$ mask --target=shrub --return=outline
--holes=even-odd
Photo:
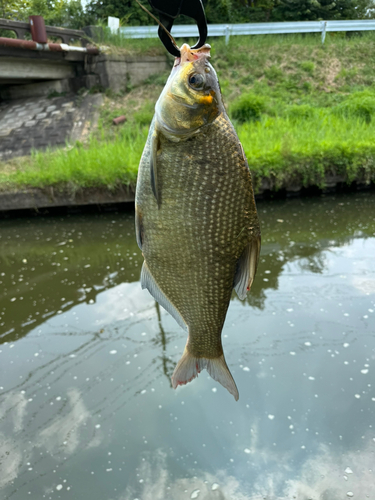
[[[244,123],[250,121],[255,121],[260,119],[261,114],[265,111],[266,107],[266,101],[264,97],[256,95],[252,93],[248,93],[242,95],[231,104],[230,111],[232,118],[236,120],[240,123]]]
[[[338,115],[346,118],[353,117],[359,118],[363,120],[367,123],[371,122],[372,118],[375,114],[375,94],[368,91],[361,92],[356,92],[351,95],[333,109],[333,112]]]
[[[312,74],[313,74],[315,68],[315,64],[313,62],[309,61],[302,61],[300,65],[301,69],[307,73]]]
[[[292,121],[304,120],[305,119],[310,118],[314,115],[315,111],[315,109],[309,105],[305,104],[306,105],[292,105],[287,107],[286,114]]]
[[[274,82],[282,80],[283,76],[283,71],[278,68],[277,66],[273,65],[270,67],[265,69],[264,72],[265,76],[271,81]]]

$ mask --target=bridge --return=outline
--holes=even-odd
[[[104,90],[109,89],[116,93],[125,90],[128,84],[136,85],[152,74],[158,73],[167,67],[166,57],[130,57],[125,55],[103,54],[98,47],[90,41],[88,34],[90,30],[75,30],[46,26],[41,16],[31,16],[29,23],[0,19],[1,34],[9,35],[0,37],[0,161],[30,154],[33,149],[43,149],[81,140],[95,125],[102,100],[102,94],[87,93],[88,89]]]
[[[74,91],[83,86],[89,88],[93,85],[99,83],[97,78],[90,78],[92,67],[99,56],[99,49],[89,45],[89,41],[85,32],[78,30],[72,30],[47,26],[46,28],[43,21],[41,30],[32,30],[33,24],[0,19],[0,27],[2,33],[9,34],[9,37],[0,37],[0,98],[5,99],[52,92]]]
[[[86,27],[85,31],[46,26],[41,16],[30,16],[30,23],[0,19],[0,29],[2,33],[8,33],[9,37],[0,37],[0,99],[11,99],[34,95],[47,95],[52,92],[59,93],[71,91],[75,92],[81,88],[91,88],[95,86],[103,88],[109,88],[116,92],[124,90],[129,83],[137,84],[152,74],[157,73],[166,67],[166,57],[145,57],[139,58],[110,54],[103,54],[90,40],[88,33],[92,35],[92,27]]]

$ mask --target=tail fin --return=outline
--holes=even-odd
[[[237,402],[239,396],[237,387],[227,365],[223,353],[220,357],[211,359],[201,358],[197,358],[190,354],[185,346],[184,352],[173,373],[172,378],[172,383],[174,390],[178,385],[182,385],[186,384],[195,378],[205,367],[212,378],[217,381],[227,389],[234,397]]]

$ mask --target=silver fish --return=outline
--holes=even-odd
[[[136,192],[136,229],[137,241],[145,259],[141,273],[141,284],[176,320],[188,333],[187,343],[183,354],[172,375],[172,383],[174,388],[195,378],[202,369],[206,368],[213,379],[221,383],[238,400],[238,390],[224,358],[221,335],[233,288],[241,300],[245,298],[255,276],[261,246],[260,227],[254,197],[251,176],[242,146],[225,110],[216,73],[209,61],[210,45],[193,50],[185,43],[181,48],[181,58],[177,58],[170,76],[156,104],[155,113],[140,163]]]

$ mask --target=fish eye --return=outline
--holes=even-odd
[[[199,73],[194,73],[189,76],[189,85],[193,88],[197,90],[199,90],[203,89],[205,83],[205,79],[203,75]]]

